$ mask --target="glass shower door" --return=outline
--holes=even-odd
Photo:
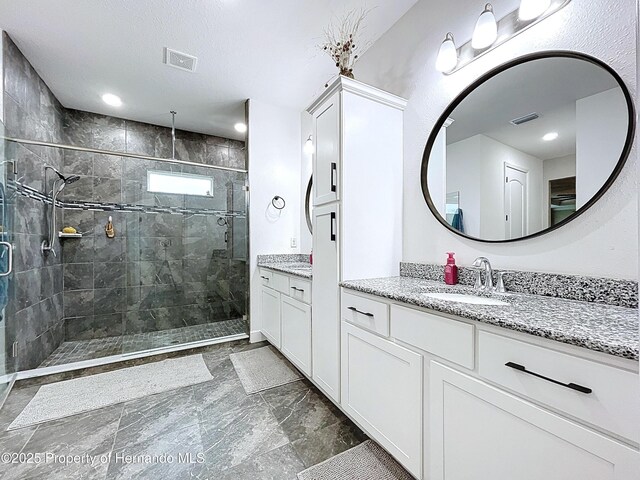
[[[9,367],[9,353],[11,349],[6,335],[7,323],[6,315],[9,296],[9,284],[11,280],[13,250],[10,237],[13,211],[13,203],[10,199],[8,187],[8,180],[13,164],[7,161],[6,142],[4,138],[4,125],[0,121],[0,404],[4,400],[6,392],[11,380],[12,371]]]

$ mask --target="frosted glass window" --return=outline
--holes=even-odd
[[[209,196],[213,196],[213,178],[208,176],[158,171],[148,171],[147,191],[151,192],[192,195]]]

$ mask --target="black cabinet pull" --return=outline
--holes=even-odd
[[[330,230],[330,240],[335,242],[336,240],[336,232],[335,234],[334,226],[336,218],[336,213],[331,211],[330,216],[331,225]]]
[[[525,366],[517,364],[513,362],[508,362],[504,365],[506,366],[522,372],[550,382],[555,384],[578,391],[585,394],[589,394],[592,393],[592,389],[574,383],[570,383],[566,384],[548,377],[526,370]]]
[[[357,313],[370,317],[374,317],[374,314],[366,312],[360,311],[354,307],[351,306],[346,308]]]
[[[336,192],[336,186],[335,177],[334,173],[337,173],[337,163],[333,162],[331,164],[331,190],[332,192]]]
[[[267,281],[271,280],[270,279],[269,277],[261,276],[261,278]]]
[[[304,289],[296,288],[297,287],[292,287],[290,288],[296,291],[303,292],[304,292]]]

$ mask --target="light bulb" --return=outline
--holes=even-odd
[[[487,3],[484,10],[478,19],[475,27],[472,39],[472,47],[477,50],[486,48],[493,44],[497,37],[497,23],[493,11],[492,4]]]
[[[447,33],[447,34],[440,47],[435,66],[438,71],[445,73],[452,71],[456,67],[458,60],[457,52],[453,36],[451,33]]]
[[[245,133],[247,131],[247,127],[245,123],[239,122],[234,125],[235,130],[241,133]]]
[[[544,13],[549,8],[551,4],[551,0],[521,0],[518,16],[519,20],[526,21],[532,20],[538,17]]]
[[[303,149],[304,153],[310,155],[314,153],[314,147],[312,137],[310,134],[308,138],[305,142]]]
[[[102,97],[103,102],[111,106],[118,107],[122,105],[122,100],[116,95],[109,93],[105,93]]]

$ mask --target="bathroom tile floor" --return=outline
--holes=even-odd
[[[205,383],[154,395],[70,417],[12,431],[6,431],[7,427],[36,393],[38,387],[25,387],[14,389],[0,412],[0,476],[3,480],[68,479],[140,479],[281,480],[296,479],[296,474],[305,469],[364,441],[367,437],[311,384],[303,380],[252,395],[245,393],[229,357],[231,352],[260,347],[264,344],[249,344],[245,341],[209,346],[202,355],[214,379]],[[11,464],[4,461],[3,453],[23,454],[23,461]],[[31,454],[48,454],[49,461],[26,463]],[[63,458],[74,460],[66,464],[62,463]]]
[[[245,320],[239,319],[234,319],[211,323],[154,332],[103,338],[99,339],[72,341],[63,342],[39,367],[46,367],[60,365],[120,354],[136,352],[155,348],[164,347],[246,333],[248,329]]]

